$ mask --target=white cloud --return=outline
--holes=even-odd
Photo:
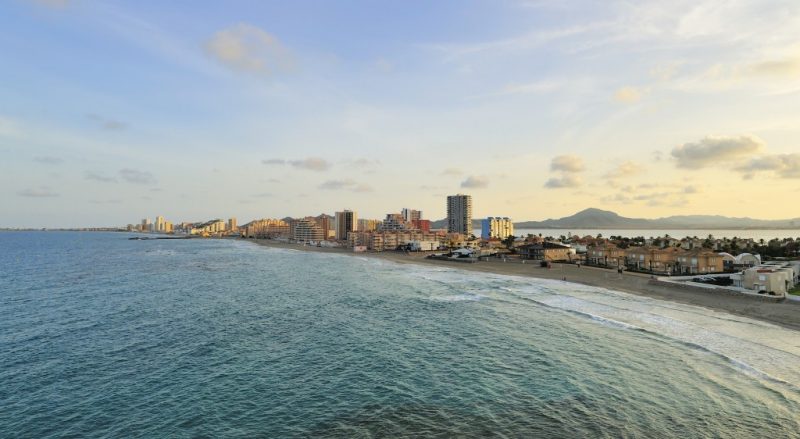
[[[269,165],[282,165],[286,164],[286,160],[280,159],[264,159],[266,160],[262,160],[262,164]]]
[[[291,160],[287,163],[296,168],[301,169],[321,172],[329,169],[331,165],[325,160],[321,158],[315,157],[310,157],[305,159],[299,160]]]
[[[279,159],[268,159],[262,160],[262,164],[269,165],[289,165],[295,168],[320,172],[328,170],[332,165],[324,159],[317,157],[309,157],[304,159],[289,160]]]
[[[108,176],[98,173],[91,171],[86,171],[85,176],[86,179],[95,181],[104,182],[117,182],[116,178]]]
[[[629,177],[634,176],[641,173],[644,169],[642,165],[633,161],[625,161],[609,172],[604,176],[608,179],[616,179]]]
[[[779,78],[796,79],[800,78],[800,49],[794,49],[797,53],[792,53],[783,57],[766,60],[750,64],[747,68],[748,72],[754,75],[760,75],[775,78]]]
[[[780,178],[800,178],[800,153],[793,153],[787,154],[769,155],[755,158],[746,163],[736,168],[738,172],[742,172],[745,179],[752,179],[756,173],[763,172],[769,172]]]
[[[577,175],[570,174],[566,174],[559,178],[551,178],[546,181],[544,187],[549,189],[568,188],[576,188],[581,186],[583,182],[581,177]]]
[[[32,0],[36,3],[48,7],[60,9],[67,7],[70,3],[70,0]]]
[[[37,188],[29,188],[19,191],[17,194],[22,197],[33,198],[51,198],[59,196],[59,194],[52,191],[49,187],[45,186],[41,186]]]
[[[127,124],[123,122],[116,120],[108,118],[93,113],[91,114],[87,114],[87,118],[93,121],[101,128],[105,130],[114,131],[119,131],[123,130],[127,128]]]
[[[622,103],[635,103],[641,100],[642,97],[648,92],[646,89],[628,86],[618,89],[614,95],[614,101]]]
[[[352,166],[362,168],[369,168],[378,166],[382,163],[378,160],[374,160],[361,157],[363,158],[359,158],[346,162]]]
[[[488,178],[483,176],[469,176],[459,185],[463,188],[487,188],[489,184]]]
[[[575,155],[564,155],[558,156],[552,159],[550,169],[553,171],[560,171],[568,173],[575,173],[584,171],[585,167],[583,159]]]
[[[244,23],[240,23],[230,28],[216,32],[206,45],[207,52],[218,61],[235,70],[264,75],[271,75],[278,72],[290,71],[294,64],[293,59],[288,50],[273,36],[258,27]]]
[[[328,180],[319,185],[319,189],[326,190],[345,190],[353,192],[371,192],[373,189],[368,185],[361,183],[359,183],[351,179],[342,179],[340,180]]]
[[[152,174],[149,172],[126,168],[127,169],[122,169],[119,173],[122,179],[130,183],[137,184],[155,184],[156,181]]]
[[[676,161],[678,167],[688,169],[699,169],[723,162],[733,161],[751,156],[763,149],[765,145],[764,141],[754,136],[708,136],[696,142],[689,142],[674,148],[670,153]]]

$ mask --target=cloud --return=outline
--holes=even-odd
[[[708,136],[696,142],[689,142],[674,148],[671,152],[672,157],[676,160],[678,167],[688,169],[700,169],[717,163],[740,159],[754,154],[761,150],[765,145],[764,141],[754,136]]]
[[[33,158],[33,160],[39,163],[51,165],[54,165],[63,163],[64,161],[62,158],[53,156],[38,156]]]
[[[379,160],[373,160],[365,158],[359,158],[353,160],[348,163],[351,165],[357,167],[369,167],[381,165]]]
[[[206,44],[205,48],[208,54],[221,63],[234,70],[268,76],[280,72],[290,71],[294,63],[291,55],[274,36],[255,26],[241,23],[232,27],[216,32]]]
[[[639,101],[647,93],[646,89],[639,88],[635,87],[628,86],[618,89],[614,94],[614,101],[622,103],[635,103]]]
[[[604,203],[613,203],[630,204],[634,201],[630,197],[622,193],[618,193],[612,196],[606,196],[601,199]]]
[[[554,158],[552,160],[550,168],[553,171],[561,171],[567,173],[575,173],[584,171],[585,167],[583,159],[575,155],[562,155]]]
[[[550,80],[541,80],[527,83],[509,84],[503,90],[502,94],[530,94],[549,93],[557,90],[563,87],[565,83],[562,81]]]
[[[115,182],[118,180],[117,179],[113,177],[107,176],[91,171],[86,171],[85,174],[85,178],[88,180],[92,180],[102,182]]]
[[[18,196],[32,198],[48,198],[59,197],[60,195],[52,191],[48,186],[42,186],[37,188],[30,188],[22,190],[17,193]]]
[[[462,174],[462,170],[455,168],[447,168],[441,172],[441,175],[448,176],[459,176]]]
[[[756,173],[763,172],[770,172],[780,178],[791,179],[800,178],[800,153],[785,154],[768,155],[752,159],[745,164],[739,166],[735,169],[742,173],[745,179],[752,179]]]
[[[34,0],[35,3],[48,7],[52,8],[61,9],[65,8],[70,5],[70,0]]]
[[[299,160],[291,160],[287,162],[294,167],[300,169],[316,171],[324,171],[330,168],[330,163],[325,160],[321,158],[314,157],[310,157],[305,159]]]
[[[150,172],[142,171],[127,168],[123,169],[119,172],[121,178],[130,183],[137,184],[155,184],[156,180]]]
[[[487,188],[489,184],[488,178],[483,176],[469,176],[459,185],[463,188],[475,188],[473,189],[482,188]]]
[[[655,193],[644,194],[635,196],[632,199],[636,201],[644,201],[648,206],[679,205],[685,205],[688,201],[680,195],[682,193],[668,192],[657,192]]]
[[[273,194],[268,192],[264,192],[262,193],[254,194],[253,197],[258,198],[268,198],[273,197]]]
[[[649,73],[654,78],[661,81],[667,81],[671,79],[676,76],[680,68],[685,62],[679,61],[674,61],[667,63],[658,65],[652,68]]]
[[[371,192],[372,188],[365,184],[359,183],[351,179],[343,179],[341,180],[330,180],[326,181],[319,185],[319,189],[326,190],[347,190],[353,192]]]
[[[584,34],[599,27],[594,22],[587,25],[578,25],[560,28],[537,30],[508,38],[498,40],[461,44],[442,44],[428,45],[428,47],[443,53],[446,61],[452,61],[464,57],[484,53],[496,54],[504,52],[524,51],[551,44],[557,41]]]
[[[683,188],[683,193],[686,194],[693,194],[698,193],[701,191],[696,186],[692,185],[688,185]]]
[[[262,164],[269,165],[284,165],[287,163],[286,160],[280,159],[264,159],[266,160],[262,160]]]
[[[286,160],[280,159],[264,159],[266,160],[262,160],[262,164],[269,165],[282,165],[286,164]]]
[[[544,187],[549,189],[568,188],[576,188],[581,186],[583,182],[581,177],[576,175],[570,174],[566,174],[559,178],[551,178],[546,181]]]
[[[780,78],[784,78],[795,79],[800,77],[800,56],[792,56],[786,58],[766,61],[750,64],[746,70],[752,74]]]
[[[657,192],[631,196],[623,193],[619,193],[615,195],[603,197],[601,201],[608,203],[631,204],[638,203],[653,207],[660,206],[666,206],[685,207],[688,202],[684,195],[684,192],[668,192]]]
[[[606,174],[604,178],[611,179],[616,179],[630,177],[638,174],[643,171],[643,166],[635,162],[631,161],[625,161],[619,165],[614,169]]]
[[[102,116],[95,114],[87,114],[87,118],[97,123],[99,127],[105,130],[114,131],[119,131],[123,130],[127,128],[127,124],[123,122],[117,120],[106,118]]]
[[[512,83],[508,84],[498,91],[482,94],[468,96],[467,99],[474,99],[491,98],[517,95],[544,94],[552,93],[564,88],[567,83],[562,80],[545,79],[524,83]]]

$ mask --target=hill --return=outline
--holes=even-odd
[[[588,208],[573,215],[556,219],[549,219],[542,221],[524,221],[515,223],[515,229],[562,229],[566,228],[583,229],[796,229],[800,228],[800,218],[780,220],[764,220],[745,217],[728,217],[716,215],[686,215],[672,216],[653,219],[623,217],[614,212],[593,208]],[[432,228],[446,228],[446,219],[432,222]],[[473,220],[473,228],[480,228],[480,220]]]

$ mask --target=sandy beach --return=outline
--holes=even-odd
[[[757,297],[738,296],[719,292],[707,292],[694,289],[653,283],[648,275],[626,272],[621,275],[612,270],[584,266],[580,267],[569,264],[555,264],[549,269],[540,267],[536,262],[521,263],[517,260],[505,262],[500,259],[491,258],[487,261],[471,263],[430,259],[426,259],[427,253],[373,252],[365,252],[356,255],[389,260],[400,263],[427,264],[465,270],[526,277],[558,280],[594,286],[670,301],[693,305],[768,322],[790,329],[800,330],[800,302],[788,300],[780,302],[767,301]],[[246,239],[246,241],[269,247],[350,255],[356,254],[345,249],[305,246],[269,240]]]

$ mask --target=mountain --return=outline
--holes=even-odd
[[[594,208],[590,208],[579,212],[571,216],[558,219],[550,219],[538,222],[534,221],[515,223],[515,228],[599,228],[603,229],[616,228],[653,228],[650,222],[652,220],[636,218],[629,218],[623,217],[613,212]]]
[[[516,229],[651,229],[655,230],[660,229],[800,229],[800,218],[781,220],[764,220],[745,217],[728,217],[716,215],[690,215],[672,216],[653,219],[623,217],[614,212],[593,208],[588,208],[573,215],[557,219],[549,219],[542,221],[526,221],[514,223]],[[432,223],[432,228],[446,228],[446,220],[440,220]],[[480,228],[480,220],[473,220],[473,228]]]

